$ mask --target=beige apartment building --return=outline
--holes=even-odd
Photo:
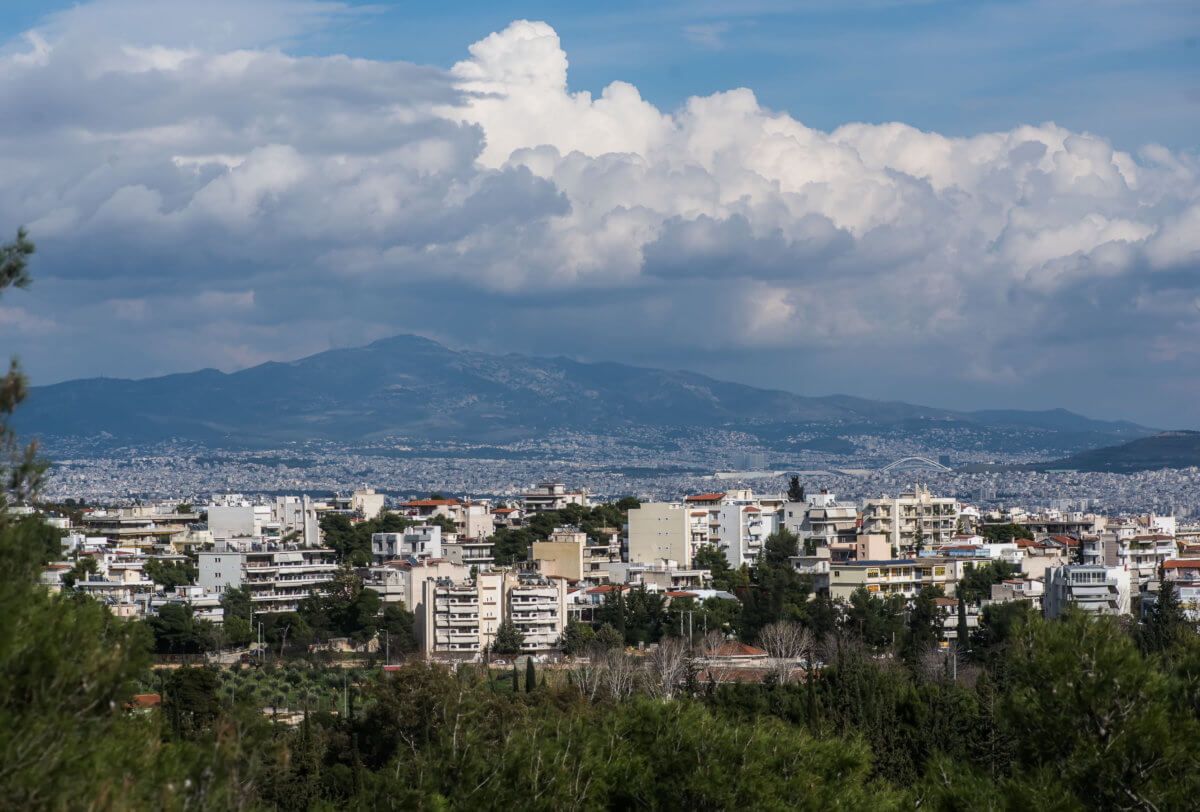
[[[454,580],[445,578],[423,581],[422,613],[418,620],[422,650],[427,657],[473,655],[483,652],[493,643],[500,624],[508,618],[524,633],[523,654],[543,654],[555,649],[563,631],[566,615],[566,583],[564,579],[503,569],[479,574],[475,579]]]
[[[546,541],[535,541],[531,546],[529,556],[543,575],[564,578],[573,582],[585,580],[606,583],[610,577],[606,564],[620,561],[619,543],[616,537],[611,538],[604,544],[593,543],[585,533],[573,527],[557,527]]]
[[[942,586],[947,596],[953,596],[956,585],[962,576],[963,560],[938,557],[926,557],[917,559],[858,560],[830,564],[828,589],[831,597],[836,600],[847,600],[858,587],[865,587],[867,591],[880,597],[899,595],[906,598],[915,597],[925,586]]]
[[[905,492],[896,497],[885,496],[864,501],[861,533],[885,535],[896,552],[912,552],[919,543],[926,549],[950,542],[955,534],[960,508],[954,497],[934,497],[926,487],[918,485],[911,491]]]

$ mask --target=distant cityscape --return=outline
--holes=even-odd
[[[544,477],[577,483],[600,499],[633,496],[645,499],[666,499],[720,487],[751,487],[764,491],[781,491],[790,475],[797,474],[811,487],[823,487],[857,500],[910,486],[916,478],[946,495],[984,506],[1047,506],[1061,500],[1080,501],[1112,513],[1154,512],[1182,517],[1200,517],[1200,468],[1167,469],[1126,474],[1059,471],[958,471],[973,463],[1021,463],[1055,457],[1055,453],[946,452],[927,438],[855,435],[855,455],[812,452],[779,454],[758,447],[760,441],[738,432],[708,431],[681,439],[679,434],[643,429],[612,437],[579,432],[554,432],[541,439],[496,446],[400,439],[352,445],[323,442],[296,443],[276,448],[234,451],[181,442],[115,448],[101,444],[51,438],[47,447],[55,460],[47,481],[47,498],[117,503],[228,491],[260,495],[295,493],[335,495],[369,482],[396,500],[434,491],[481,498],[514,498]]]

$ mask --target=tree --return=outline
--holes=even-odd
[[[792,502],[801,503],[805,502],[805,491],[799,480],[798,476],[794,475],[790,477],[789,486],[787,492],[787,501]]]
[[[536,685],[536,675],[532,657],[526,657],[525,690],[526,693],[532,693]]]
[[[595,646],[601,649],[608,650],[625,647],[625,638],[618,629],[611,625],[606,623],[601,626],[596,632],[595,639]]]
[[[991,586],[1013,577],[1017,572],[1017,568],[1013,565],[1006,562],[997,561],[978,565],[971,563],[965,565],[963,577],[956,588],[956,593],[970,604],[977,604],[991,597]]]
[[[167,603],[159,609],[158,614],[149,618],[147,622],[154,637],[156,650],[160,653],[169,654],[194,654],[203,651],[212,645],[214,637],[212,622],[195,618],[192,605],[184,603]]]
[[[730,591],[733,587],[733,572],[729,566],[728,560],[724,552],[711,545],[704,545],[699,548],[693,556],[692,564],[695,568],[708,570],[712,577],[712,587],[719,590]]]
[[[1169,648],[1179,640],[1188,622],[1179,601],[1178,593],[1172,580],[1162,579],[1156,598],[1144,621],[1141,636],[1144,649],[1148,651],[1163,651]]]
[[[145,574],[153,581],[169,591],[181,586],[195,583],[198,573],[197,567],[189,561],[167,562],[156,559],[152,559],[144,566]]]
[[[62,577],[63,584],[69,588],[73,588],[78,581],[84,581],[91,580],[92,576],[96,575],[99,570],[99,565],[93,556],[80,556],[75,563]]]
[[[380,630],[381,644],[386,637],[386,648],[390,650],[390,654],[410,654],[416,650],[417,644],[415,633],[416,618],[413,612],[408,610],[403,601],[388,604],[384,607]]]
[[[216,674],[212,669],[203,667],[186,667],[173,670],[166,683],[163,698],[163,710],[175,735],[185,739],[195,739],[220,716],[220,701],[218,695],[218,682]]]
[[[922,654],[934,646],[940,638],[943,627],[942,615],[933,598],[942,596],[942,588],[925,586],[912,602],[904,643],[903,657],[911,665],[917,665]]]
[[[559,644],[565,654],[569,656],[578,656],[585,653],[595,642],[596,633],[591,626],[577,621],[571,621],[565,628]]]
[[[513,655],[520,654],[524,643],[524,633],[511,620],[507,619],[499,624],[490,650],[495,654]]]
[[[1002,524],[982,524],[977,530],[978,534],[991,541],[1006,542],[1021,538],[1032,539],[1033,534],[1026,526],[1015,523],[1004,523]]]

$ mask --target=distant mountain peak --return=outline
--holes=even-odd
[[[1062,437],[1080,435],[1059,448],[1089,447],[1150,432],[1131,425],[1095,421],[1059,409],[1040,413],[1009,411],[963,413],[897,402],[882,402],[842,395],[810,397],[723,381],[692,372],[655,369],[617,363],[458,351],[420,335],[400,334],[360,347],[332,349],[290,362],[269,362],[227,375],[212,369],[139,380],[95,379],[35,388],[19,419],[21,429],[48,435],[96,436],[104,432],[133,443],[176,437],[217,444],[252,440],[257,443],[311,439],[351,441],[391,436],[437,439],[531,438],[559,428],[602,433],[634,427],[740,428],[772,442],[795,435],[795,427],[857,427],[863,431],[920,424],[932,419],[970,426],[1020,426],[1020,430]]]

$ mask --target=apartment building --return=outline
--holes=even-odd
[[[810,494],[804,502],[786,502],[782,507],[782,526],[800,538],[801,549],[808,547],[829,547],[835,543],[852,543],[857,530],[858,517],[856,504],[839,502],[836,496],[823,488],[818,493]]]
[[[544,654],[554,649],[562,633],[566,616],[566,587],[563,579],[504,569],[480,574],[474,579],[455,580],[444,578],[422,581],[423,596],[419,624],[422,649],[426,656],[463,656],[481,653],[494,642],[500,624],[508,618],[524,633],[523,653]]]
[[[690,508],[680,503],[661,503],[647,502],[627,512],[627,556],[630,563],[653,564],[665,561],[673,561],[684,567],[691,567],[693,553],[702,544],[707,543],[708,530],[697,536],[693,531]],[[700,517],[708,516],[705,511],[697,511]]]
[[[614,536],[608,537],[604,542],[598,543],[589,538],[587,534],[574,527],[557,527],[546,540],[533,542],[529,552],[529,558],[536,563],[538,571],[544,575],[564,578],[573,582],[585,580],[598,583],[608,581],[609,575],[606,565],[620,561],[619,540]]]
[[[525,515],[529,515],[560,510],[571,504],[576,504],[587,507],[590,503],[586,489],[578,491],[568,491],[563,483],[553,482],[540,482],[534,490],[522,496],[523,511]]]
[[[198,553],[198,585],[218,593],[228,588],[249,587],[255,612],[284,612],[297,610],[301,601],[330,582],[337,570],[334,550],[322,548],[305,548],[298,545],[257,542],[222,542],[215,549]]]
[[[900,595],[906,598],[915,597],[925,586],[942,586],[947,596],[953,596],[957,584],[963,574],[963,561],[950,558],[926,557],[919,559],[857,560],[830,564],[827,589],[830,597],[836,600],[848,600],[851,594],[860,587],[865,587],[867,591],[880,597]]]
[[[462,581],[470,578],[470,568],[444,560],[394,561],[384,565],[371,567],[364,579],[364,586],[375,590],[380,596],[383,604],[403,603],[418,618],[422,617],[424,595],[423,582],[441,580]]]
[[[895,550],[907,552],[915,550],[919,544],[924,549],[948,543],[955,534],[960,507],[953,497],[934,497],[926,487],[918,485],[911,491],[905,492],[896,497],[884,497],[865,500],[862,512],[862,533],[886,535]]]
[[[383,494],[377,494],[374,489],[368,487],[355,490],[350,498],[350,507],[351,511],[360,515],[367,520],[375,519],[382,514],[385,504],[385,498]]]
[[[188,532],[190,524],[198,521],[199,517],[195,514],[162,513],[139,506],[126,508],[91,511],[84,514],[81,523],[81,530],[89,536],[101,536],[116,544],[139,548],[144,550],[156,545],[165,545]]]
[[[1179,553],[1174,536],[1160,533],[1139,533],[1133,525],[1116,525],[1094,537],[1086,537],[1080,541],[1080,561],[1085,564],[1123,567],[1129,571],[1134,583],[1143,584],[1157,577],[1159,569],[1163,563],[1174,558]]]
[[[495,518],[487,505],[471,503],[463,503],[456,525],[460,538],[483,539],[490,538],[495,532]]]
[[[444,537],[442,545],[443,556],[449,561],[468,567],[475,567],[480,571],[491,569],[494,563],[493,550],[494,544],[490,538],[463,537],[453,535],[448,538]]]
[[[1089,613],[1114,615],[1130,614],[1130,573],[1120,566],[1107,566],[1100,564],[1075,564],[1051,568],[1046,571],[1043,601],[1043,612],[1047,618],[1059,617],[1071,605]]]
[[[1033,608],[1040,611],[1042,607],[1042,601],[1044,593],[1044,581],[1037,579],[1008,579],[991,586],[990,595],[991,601],[1000,603],[1021,600],[1029,601]]]
[[[439,525],[418,525],[410,527],[399,533],[376,533],[372,535],[372,561],[377,565],[392,559],[403,558],[411,558],[419,560],[437,559],[442,557],[442,531]]]
[[[685,499],[688,532],[686,556],[658,555],[657,559],[677,560],[684,566],[691,566],[692,557],[701,547],[710,546],[722,551],[733,569],[745,564],[753,566],[757,561],[767,537],[779,528],[783,511],[783,501],[777,497],[757,497],[747,488],[720,493],[709,493],[690,496]],[[632,549],[633,541],[631,524],[630,544]]]

